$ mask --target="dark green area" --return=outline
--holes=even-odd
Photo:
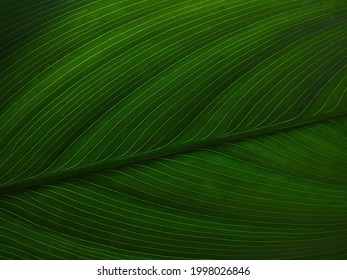
[[[0,259],[347,259],[347,4],[344,0],[312,1],[245,0],[152,1],[0,1],[0,219]]]

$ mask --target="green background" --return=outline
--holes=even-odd
[[[347,259],[347,2],[343,0],[287,0],[200,0],[96,1],[0,0],[0,259]]]

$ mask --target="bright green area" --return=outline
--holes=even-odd
[[[0,1],[0,79],[0,259],[347,259],[347,4],[345,0],[307,1],[247,0],[151,1],[46,1]]]

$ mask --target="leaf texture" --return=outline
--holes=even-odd
[[[280,1],[276,0],[122,1],[5,1],[1,1],[0,56],[0,258],[8,259],[347,259],[347,20],[347,3],[342,0],[316,1]]]

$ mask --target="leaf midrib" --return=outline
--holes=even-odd
[[[187,143],[169,146],[128,157],[93,164],[72,169],[35,176],[9,183],[0,185],[0,195],[21,191],[25,189],[38,187],[43,185],[74,178],[81,176],[112,169],[124,167],[131,164],[182,153],[195,151],[204,148],[209,147],[228,142],[239,141],[248,138],[252,138],[266,135],[301,127],[347,116],[347,112],[338,113],[328,113],[320,115],[320,117],[314,116],[310,116],[302,117],[299,123],[294,119],[284,122],[262,127],[256,129],[243,131],[238,133],[225,134],[225,135],[203,140],[192,141]]]

